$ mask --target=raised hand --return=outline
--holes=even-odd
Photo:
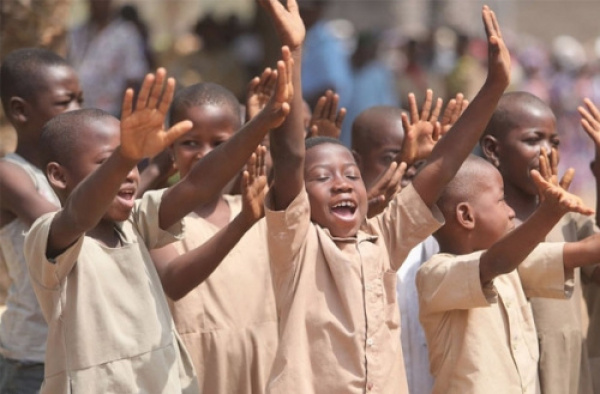
[[[341,133],[341,127],[346,114],[346,108],[341,108],[338,112],[339,94],[334,94],[332,90],[327,90],[324,95],[319,98],[312,114],[309,125],[309,131],[306,137],[324,136],[338,139]]]
[[[260,76],[254,77],[250,82],[248,86],[246,98],[246,117],[248,121],[259,113],[264,108],[274,92],[277,80],[277,73],[269,67],[267,67]]]
[[[259,3],[267,10],[274,22],[275,27],[282,44],[288,46],[292,52],[301,47],[306,34],[306,30],[303,22],[300,16],[298,5],[296,0],[287,0],[287,7],[284,7],[279,0],[259,0]]]
[[[291,53],[288,47],[284,46],[282,49],[282,60],[277,62],[277,70],[272,71],[276,79],[275,90],[267,102],[261,113],[268,117],[268,125],[269,129],[274,129],[281,125],[290,111],[290,107],[294,94],[293,77],[294,61],[292,58]]]
[[[155,75],[150,73],[146,75],[138,95],[135,110],[133,108],[133,89],[127,89],[122,103],[121,132],[121,143],[120,150],[122,155],[129,159],[137,161],[147,157],[153,157],[170,145],[178,138],[192,128],[192,122],[186,120],[176,124],[167,131],[164,130],[164,122],[173,98],[175,83],[174,78],[167,78],[165,87],[166,72],[165,68],[159,68]]]
[[[367,193],[368,203],[368,210],[367,217],[370,218],[382,212],[391,200],[401,189],[401,181],[407,168],[406,163],[400,163],[392,162],[388,168],[375,182],[370,188]]]
[[[458,93],[455,98],[451,99],[448,103],[446,107],[442,116],[441,125],[440,137],[446,134],[462,114],[467,107],[469,102],[464,97],[462,93]]]
[[[488,42],[488,74],[486,82],[495,85],[503,90],[510,84],[510,69],[511,63],[510,54],[504,42],[502,34],[495,14],[487,5],[483,7],[482,16]]]
[[[441,110],[442,100],[438,98],[432,112],[432,102],[433,92],[429,88],[426,93],[426,97],[420,114],[419,115],[415,97],[413,93],[408,94],[410,121],[406,114],[402,114],[402,122],[405,134],[402,148],[396,160],[398,162],[404,162],[409,166],[419,160],[427,158],[433,149],[441,134],[441,126],[438,121]]]
[[[255,152],[251,156],[242,175],[241,185],[242,207],[242,214],[249,223],[254,223],[264,216],[264,200],[268,189],[265,162],[266,148],[260,145]]]
[[[559,212],[576,212],[586,215],[590,215],[595,212],[591,209],[586,207],[581,198],[567,191],[571,183],[574,176],[574,169],[569,168],[560,181],[558,181],[558,152],[553,148],[549,159],[543,147],[540,154],[540,170],[531,170],[531,176],[537,188],[541,205],[549,206],[551,210]]]
[[[583,128],[590,137],[594,142],[596,147],[596,152],[600,151],[600,112],[598,109],[589,98],[585,98],[584,102],[587,108],[585,108],[582,106],[578,106],[578,110],[582,117],[581,122]]]

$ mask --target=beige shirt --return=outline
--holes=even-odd
[[[177,329],[194,363],[202,392],[214,394],[259,394],[264,392],[277,347],[278,335],[278,324],[268,258],[265,221],[261,220],[244,235],[209,278],[177,302],[169,302]],[[220,230],[215,225],[192,213],[185,218],[186,233],[184,240],[172,244],[180,254],[198,247]],[[241,196],[225,196],[231,210],[231,219],[241,211]]]
[[[479,265],[482,251],[460,256],[439,253],[422,266],[417,274],[420,308],[420,319],[426,335],[430,357],[431,372],[435,379],[433,393],[500,393],[504,394],[521,393],[534,394],[539,392],[538,368],[539,350],[533,318],[527,296],[537,296],[563,298],[571,295],[573,288],[572,271],[565,271],[562,258],[564,243],[540,244],[515,271],[497,277],[483,288],[480,282]]]
[[[108,248],[85,235],[51,262],[45,256],[49,229],[55,213],[44,215],[35,222],[25,239],[25,253],[34,289],[49,327],[44,381],[41,392],[50,394],[71,393],[198,393],[197,381],[189,357],[179,342],[158,275],[149,254],[148,248],[164,245],[175,240],[174,235],[181,235],[182,225],[176,225],[168,232],[158,229],[158,213],[162,191],[147,192],[142,200],[138,200],[129,220],[114,228],[120,233],[122,247]]]
[[[24,245],[25,235],[30,226],[18,217],[0,229],[0,266],[5,267],[10,279],[10,285],[6,302],[6,309],[0,320],[0,353],[7,358],[23,361],[43,363],[45,357],[47,326],[30,281],[24,254]],[[30,177],[38,193],[58,208],[60,205],[60,201],[53,191],[44,174],[41,170],[17,154],[11,153],[1,159],[12,163],[22,168]]]
[[[337,393],[408,393],[399,334],[399,314],[396,299],[396,271],[411,249],[442,225],[442,216],[436,208],[431,212],[411,185],[402,190],[383,213],[365,223],[364,230],[359,231],[356,237],[346,238],[332,237],[328,230],[310,222],[310,208],[307,193],[303,190],[284,212],[267,210],[268,241],[275,295],[280,321],[280,342],[267,389],[269,393]]]
[[[531,304],[540,346],[540,378],[541,386],[543,394],[589,394],[593,393],[588,357],[582,325],[582,292],[580,270],[576,269],[574,274],[575,282],[573,296],[567,300],[540,298],[531,298]],[[583,239],[597,231],[591,218],[577,214],[569,213],[563,217],[545,239],[549,242],[571,242]]]

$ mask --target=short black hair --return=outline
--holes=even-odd
[[[8,54],[4,59],[0,67],[0,97],[5,113],[8,114],[10,98],[17,96],[29,101],[42,87],[44,82],[44,68],[52,66],[64,66],[71,67],[65,59],[57,54],[49,50],[41,48],[22,48],[14,51]]]
[[[108,118],[112,118],[116,120],[114,116],[103,110],[94,108],[86,108],[63,113],[56,116],[50,120],[44,125],[40,138],[40,150],[42,154],[42,160],[44,169],[49,162],[56,162],[62,165],[69,165],[73,156],[77,154],[77,147],[78,143],[81,139],[81,131],[90,123]]]
[[[172,103],[169,118],[169,125],[172,126],[176,120],[184,120],[182,119],[177,119],[178,112],[184,108],[189,108],[195,106],[208,105],[223,106],[228,108],[238,123],[235,128],[241,127],[242,122],[241,118],[240,103],[232,92],[219,84],[208,82],[204,83],[199,83],[183,88],[176,93]]]
[[[327,143],[338,145],[342,146],[347,149],[347,147],[338,139],[330,137],[324,136],[318,136],[314,137],[311,137],[305,140],[305,149],[308,150],[316,146]]]

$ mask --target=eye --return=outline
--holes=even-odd
[[[556,148],[558,148],[560,144],[560,139],[556,138],[558,139],[553,139],[551,142],[552,146]]]
[[[186,140],[181,143],[182,146],[191,147],[197,147],[199,145],[196,141],[192,140]]]
[[[381,158],[381,163],[385,165],[385,166],[389,166],[391,164],[395,157],[395,155],[389,154],[382,157]]]

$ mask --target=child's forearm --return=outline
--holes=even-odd
[[[577,242],[567,242],[564,247],[563,258],[565,269],[571,269],[588,265],[591,265],[600,263],[600,234],[595,234]]]
[[[444,187],[454,176],[464,161],[477,143],[506,87],[503,83],[496,83],[486,82],[471,103],[446,135],[437,143],[428,159],[427,163],[414,180],[413,185],[423,200],[428,206],[432,206],[438,199]]]
[[[207,279],[248,230],[254,225],[255,221],[250,221],[239,214],[236,218],[207,241],[200,246],[174,259],[162,267],[157,267],[165,293],[173,300],[177,300],[183,297],[190,291]]]
[[[596,153],[594,161],[590,164],[590,168],[595,180],[596,194],[596,214],[595,218],[597,226],[600,226],[600,153],[596,147]]]
[[[546,206],[542,205],[523,223],[503,237],[482,254],[480,261],[480,279],[482,284],[486,284],[499,275],[509,273],[518,267],[521,263],[546,236],[558,222],[563,214]]]
[[[114,199],[127,176],[134,168],[137,163],[131,159],[124,157],[118,147],[109,157],[108,159],[86,178],[72,191],[63,208],[54,219],[50,230],[47,249],[47,256],[52,257],[58,255],[86,232],[94,228],[106,213],[111,203]]]
[[[161,228],[166,229],[181,219],[196,207],[213,199],[240,171],[256,148],[262,141],[269,129],[268,114],[263,111],[248,122],[225,143],[220,145],[199,161],[195,165],[185,178],[169,189],[164,194],[159,213],[159,223]]]
[[[301,82],[301,67],[302,49],[299,47],[292,51],[294,62],[293,82],[294,94],[290,112],[281,127],[270,132],[270,146],[273,162],[274,184],[274,208],[278,210],[285,209],[304,187],[304,177],[305,135],[303,115],[303,102]]]

